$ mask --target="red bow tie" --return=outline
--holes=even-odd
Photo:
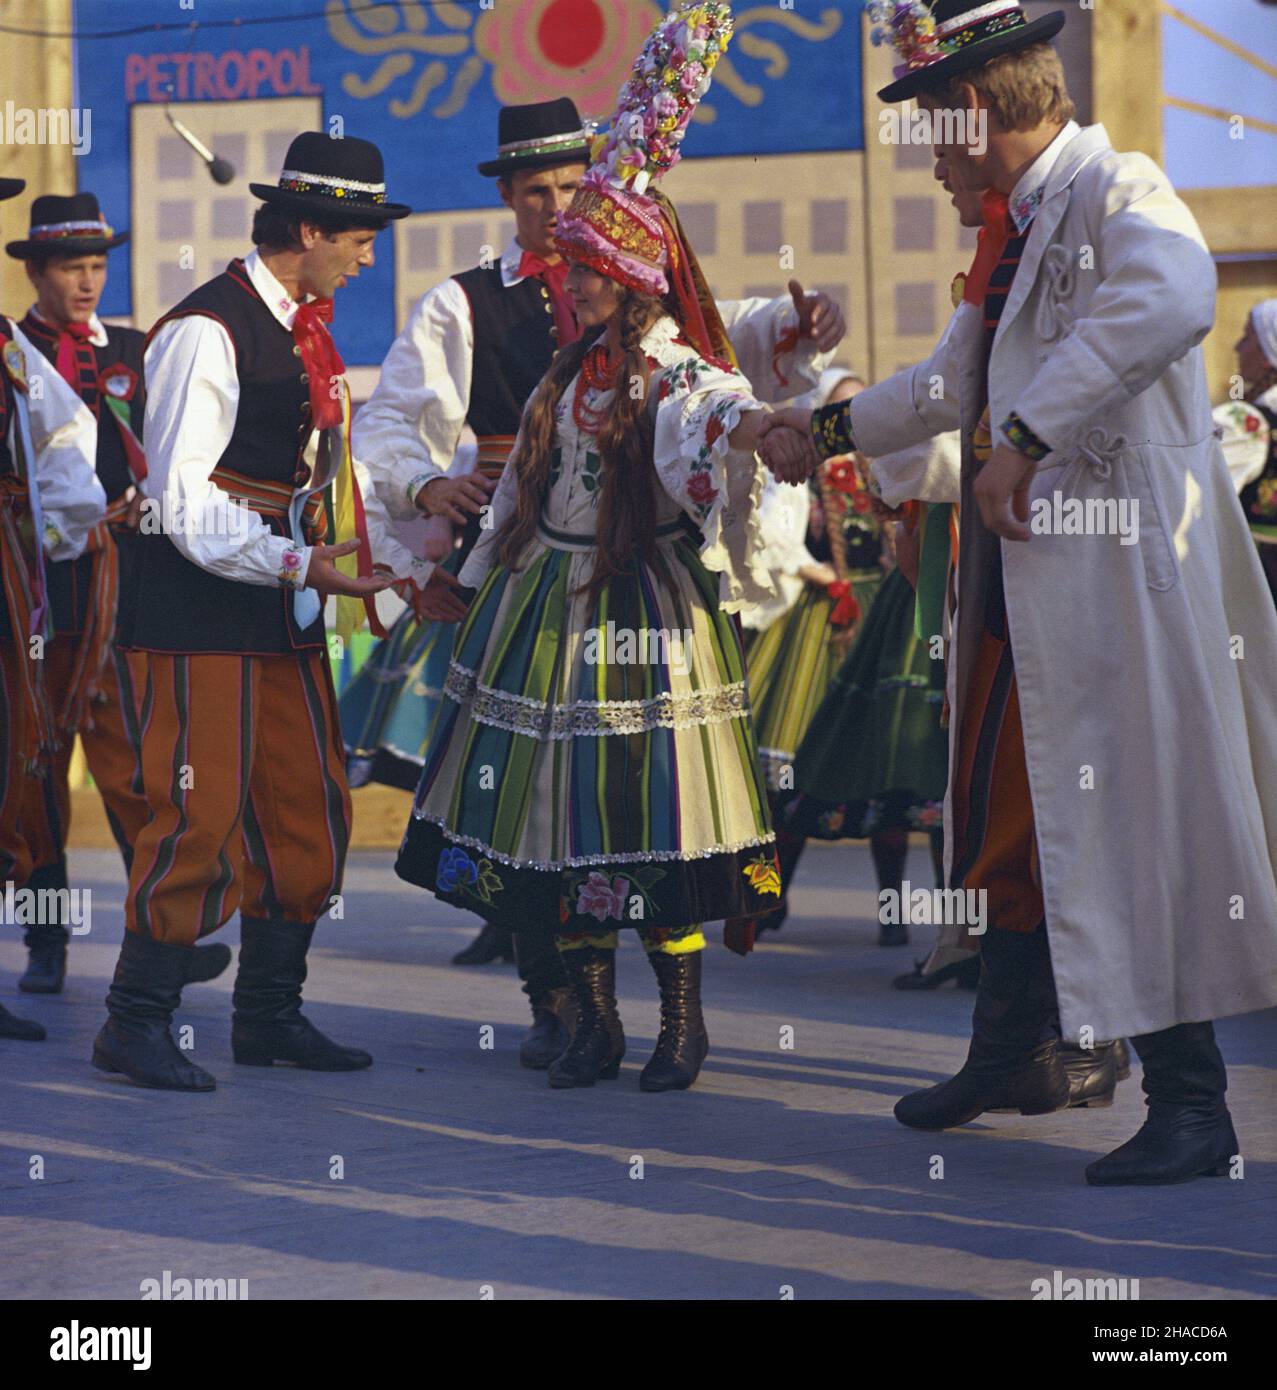
[[[71,322],[62,328],[58,336],[55,363],[56,370],[77,394],[81,394],[81,376],[79,364],[79,351],[81,344],[87,345],[92,335],[92,327],[87,323]]]
[[[980,230],[976,255],[967,276],[963,297],[965,301],[978,305],[983,305],[991,273],[998,263],[1008,242],[1015,233],[1015,227],[1010,215],[1007,196],[995,190],[985,190],[982,200],[982,212],[984,223]]]
[[[333,302],[330,298],[313,300],[299,305],[293,321],[292,333],[299,348],[308,379],[312,422],[315,428],[322,429],[339,425],[343,418],[341,394],[331,392],[335,381],[344,374],[345,367],[327,327],[333,316]]]

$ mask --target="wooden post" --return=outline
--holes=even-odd
[[[12,102],[14,110],[69,109],[72,104],[72,47],[70,39],[31,37],[4,33],[4,103]],[[71,194],[77,190],[75,159],[71,145],[14,144],[0,139],[0,176],[26,179],[27,187],[21,195],[0,205],[0,236],[5,242],[25,236],[31,200],[43,193]],[[72,27],[71,0],[10,0],[4,7],[4,21],[16,28],[66,33]],[[19,318],[32,300],[22,262],[0,255],[0,310]],[[0,102],[0,119],[4,116],[4,105]]]
[[[1161,20],[1160,6],[1147,0],[1098,0],[1092,11],[1093,120],[1104,125],[1116,150],[1144,152],[1161,166],[1163,162]]]

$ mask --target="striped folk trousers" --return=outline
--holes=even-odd
[[[100,695],[87,706],[93,727],[79,730],[87,764],[104,804],[110,828],[127,866],[135,843],[149,815],[141,779],[138,705],[145,676],[145,657],[139,653],[125,653],[111,646],[98,685]],[[71,800],[68,780],[75,736],[64,733],[47,777],[26,781],[20,812],[21,830],[36,869],[61,863],[64,856],[70,827]],[[77,636],[58,635],[47,648],[45,678],[48,697],[55,711],[61,710],[74,668]]]
[[[340,890],[350,833],[351,809],[336,702],[326,651],[278,655],[147,653],[148,673],[142,711],[142,768],[151,818],[135,844],[126,909],[126,927],[166,943],[188,945],[218,929],[239,909],[244,916],[310,925],[330,909]]]

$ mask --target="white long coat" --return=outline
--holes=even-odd
[[[1139,500],[1137,545],[1110,535],[1034,534],[1029,543],[1001,542],[981,525],[972,490],[976,466],[969,443],[980,407],[981,313],[960,306],[931,359],[859,394],[851,408],[858,448],[882,456],[954,427],[962,430],[959,608],[948,677],[953,729],[960,727],[963,695],[978,640],[992,545],[1000,545],[1053,963],[1065,1036],[1123,1037],[1277,1004],[1277,618],[1213,428],[1199,344],[1213,323],[1217,279],[1198,227],[1160,170],[1141,154],[1117,154],[1098,125],[1068,142],[1051,173],[995,338],[989,369],[990,414],[995,427],[1014,409],[1053,449],[1037,470],[1031,497]],[[959,483],[937,453],[933,467],[878,470],[886,501],[956,499]]]

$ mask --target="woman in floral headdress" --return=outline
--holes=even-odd
[[[614,995],[617,928],[636,927],[661,987],[662,1021],[658,1044],[639,1081],[644,1090],[682,1089],[693,1083],[708,1049],[699,996],[703,921],[753,914],[780,895],[773,840],[751,724],[740,643],[729,613],[770,593],[755,512],[765,477],[753,451],[763,411],[729,358],[730,347],[671,204],[646,184],[677,159],[677,143],[731,29],[726,5],[701,3],[663,21],[644,47],[609,133],[596,141],[593,165],[556,234],[583,337],[560,354],[526,408],[518,440],[493,499],[492,523],[458,577],[477,593],[459,630],[441,707],[397,867],[401,876],[518,931],[553,930],[581,1013],[573,1042],[548,1071],[552,1087],[586,1086],[617,1075],[625,1044]],[[788,447],[800,454],[806,442],[791,434]]]

